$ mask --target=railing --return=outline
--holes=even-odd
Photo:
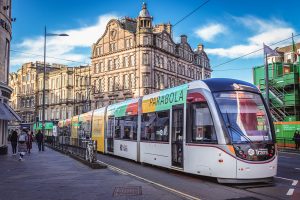
[[[91,163],[92,163],[96,162],[96,158],[97,142],[93,140],[87,139],[83,139],[71,138],[68,136],[58,136],[56,137],[52,136],[48,136],[46,139],[46,143],[52,147],[53,147],[66,153],[68,153],[79,157],[86,160]]]

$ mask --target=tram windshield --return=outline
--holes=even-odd
[[[224,121],[228,130],[233,143],[239,143],[257,141],[271,141],[272,138],[269,121],[267,116],[265,107],[262,100],[261,96],[257,94],[243,91],[234,91],[232,92],[218,92],[214,94],[216,100],[221,112]]]

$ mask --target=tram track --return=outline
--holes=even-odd
[[[154,185],[177,195],[186,199],[273,199],[280,200],[285,199],[286,196],[280,195],[279,196],[267,194],[257,191],[253,191],[253,189],[265,188],[269,188],[276,187],[276,184],[255,184],[233,185],[226,185],[219,184],[214,180],[210,178],[206,179],[206,177],[196,177],[193,175],[186,174],[179,171],[170,170],[146,164],[147,165],[139,165],[134,162],[133,161],[115,156],[107,156],[102,154],[103,158],[102,156],[98,161],[102,163],[107,165],[109,169],[114,171],[120,174],[125,175],[131,176],[138,179]],[[162,174],[161,179],[155,177],[148,174],[144,175],[149,172],[153,174],[151,171],[156,171],[160,174]],[[177,184],[174,180],[177,179],[183,182],[181,183],[191,185],[191,187],[188,186],[184,187],[178,187],[178,182]],[[172,179],[166,181],[165,177],[172,177]],[[220,197],[219,192],[225,194],[220,198]],[[203,191],[198,190],[197,188],[204,188]],[[204,190],[206,188],[213,190],[209,191]],[[141,170],[145,173],[140,173]],[[231,196],[235,196],[234,198]]]

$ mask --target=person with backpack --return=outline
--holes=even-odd
[[[27,132],[26,130],[22,130],[21,133],[18,138],[18,151],[20,155],[19,160],[20,161],[24,160],[23,159],[23,156],[26,154],[27,150],[27,145],[28,137]]]
[[[12,148],[12,151],[13,155],[16,155],[17,151],[18,135],[18,134],[16,130],[13,130],[10,136],[10,140]]]

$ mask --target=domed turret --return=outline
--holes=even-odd
[[[147,11],[147,7],[146,3],[143,3],[142,9],[139,13],[138,19],[137,20],[138,22],[137,27],[137,31],[140,32],[150,32],[152,29],[152,19],[153,19],[150,15],[148,9]]]
[[[146,3],[143,3],[142,9],[139,14],[139,17],[147,17],[151,18],[151,17],[148,10],[147,11],[147,7]]]

